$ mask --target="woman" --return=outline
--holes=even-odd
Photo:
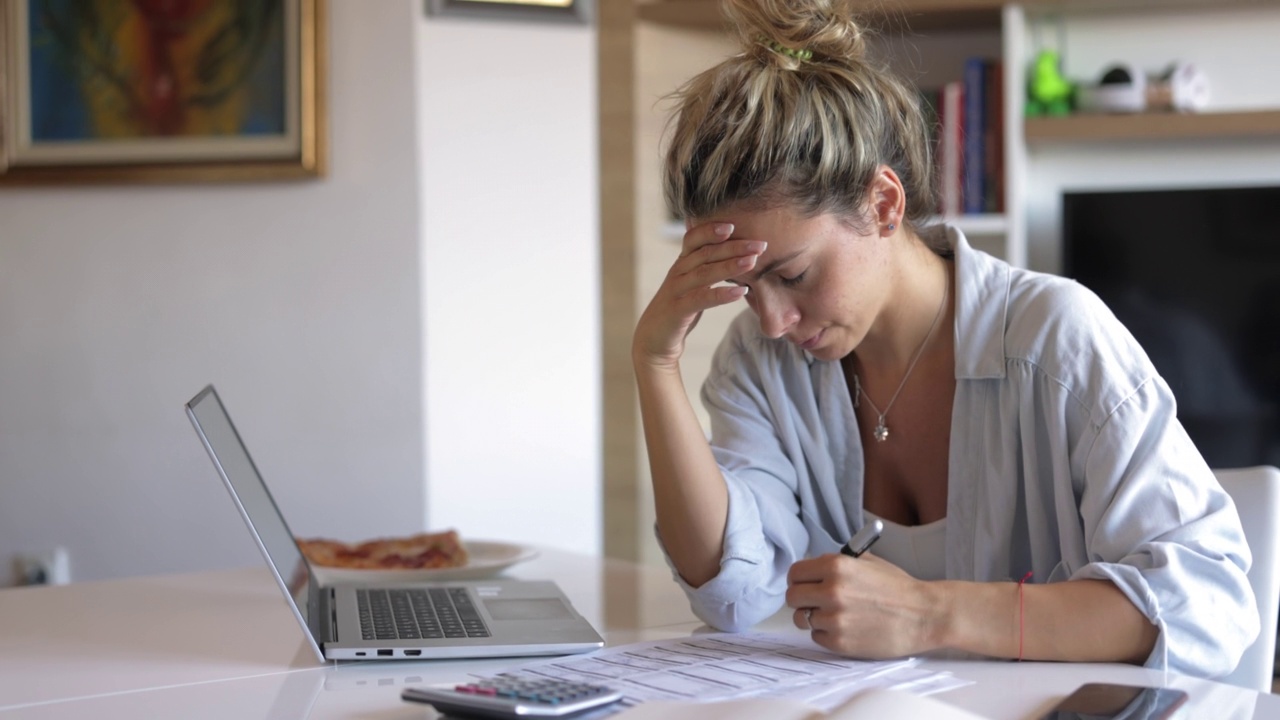
[[[1129,662],[1210,677],[1229,673],[1258,632],[1257,608],[1245,576],[1250,560],[1236,511],[1177,420],[1174,398],[1134,339],[1095,296],[1072,281],[1017,269],[971,248],[955,228],[923,226],[936,206],[928,134],[914,91],[866,59],[862,31],[843,0],[728,0],[726,8],[743,50],[685,85],[665,165],[666,201],[688,224],[681,253],[634,330],[633,357],[654,486],[659,541],[700,618],[721,630],[748,627],[787,605],[820,645],[864,658],[899,656],[949,648],[1002,658]],[[703,310],[742,299],[749,305],[722,340],[701,395],[713,423],[708,443],[678,373],[685,340]],[[878,517],[889,527],[874,551],[857,559],[834,553],[863,524]]]

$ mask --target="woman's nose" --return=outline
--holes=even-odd
[[[776,299],[768,299],[757,297],[756,307],[762,331],[768,337],[774,339],[779,338],[786,334],[799,320],[799,312],[791,303],[780,302]]]

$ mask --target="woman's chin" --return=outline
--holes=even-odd
[[[812,356],[817,360],[822,361],[834,361],[839,360],[849,353],[841,348],[825,344],[809,351]]]

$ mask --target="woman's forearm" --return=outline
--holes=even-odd
[[[718,575],[728,509],[727,490],[703,430],[691,405],[678,370],[654,369],[637,364],[636,372],[640,407],[653,484],[658,533],[669,557],[684,580],[695,588]]]
[[[1020,599],[1017,583],[979,583],[946,581],[932,584],[939,595],[934,644],[989,656],[1033,660],[1085,662],[1120,662],[1142,664],[1150,654],[1158,637],[1158,630],[1113,583],[1105,580],[1080,580],[1022,586]]]

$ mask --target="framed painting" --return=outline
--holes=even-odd
[[[593,0],[426,0],[427,13],[431,15],[497,19],[501,20],[565,22],[576,24],[591,22],[593,15]]]
[[[67,182],[152,182],[269,180],[317,177],[324,173],[324,0],[0,0],[0,184]]]

